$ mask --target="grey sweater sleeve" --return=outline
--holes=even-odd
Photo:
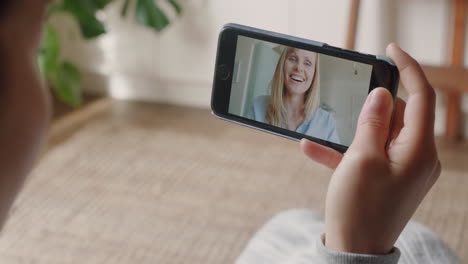
[[[462,263],[438,235],[421,225],[410,221],[403,231],[390,254],[386,255],[368,255],[337,252],[325,247],[321,235],[324,231],[324,222],[323,216],[313,211],[301,209],[293,209],[281,213],[275,216],[256,233],[237,260],[235,264],[353,264],[357,263],[370,264],[391,264],[396,263],[409,264],[430,263],[458,264]]]
[[[347,253],[335,251],[325,247],[323,241],[322,237],[317,239],[316,244],[316,257],[317,262],[325,264],[395,264],[399,262],[400,252],[397,248],[393,248],[390,254],[386,255],[369,255],[363,254]]]

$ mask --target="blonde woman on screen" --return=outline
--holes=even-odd
[[[319,107],[320,103],[319,59],[317,53],[305,50],[285,47],[278,62],[271,84],[271,96],[259,96],[255,98],[247,117],[256,121],[266,123],[311,136],[336,143],[340,143],[336,130],[336,122],[333,116],[328,112]]]

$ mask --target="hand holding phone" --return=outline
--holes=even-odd
[[[212,110],[217,117],[295,140],[306,138],[344,153],[353,140],[359,113],[368,93],[377,87],[385,87],[395,97],[398,85],[398,71],[391,60],[383,56],[375,56],[342,49],[322,43],[243,26],[228,23],[220,33],[212,97]]]
[[[325,211],[325,245],[334,250],[347,252],[384,255],[389,253],[398,237],[427,193],[439,177],[441,169],[434,138],[435,94],[418,63],[393,43],[387,49],[387,53],[396,63],[401,74],[402,84],[409,93],[408,105],[401,98],[397,101],[393,117],[393,129],[389,130],[393,109],[392,98],[389,92],[381,88],[374,90],[366,100],[359,119],[356,136],[346,155],[309,141],[303,140],[300,145],[304,153],[314,160],[335,170],[328,187]],[[391,143],[386,147],[387,137]]]

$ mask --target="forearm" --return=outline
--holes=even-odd
[[[46,4],[39,6],[35,4],[31,6],[43,9],[36,12],[37,17],[27,17],[33,13],[27,10],[17,9],[25,6],[24,1],[17,1],[1,16],[0,37],[0,228],[4,221],[12,202],[20,189],[26,176],[33,166],[42,149],[46,136],[49,119],[49,101],[47,91],[43,88],[37,72],[35,53],[38,44],[32,41],[40,36],[41,17]],[[30,25],[30,30],[25,30],[32,21],[36,21],[38,25]],[[5,8],[3,3],[0,8]]]

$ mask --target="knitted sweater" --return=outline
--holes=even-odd
[[[437,235],[425,227],[414,222],[409,223],[400,236],[393,250],[387,255],[371,255],[336,252],[325,247],[322,238],[324,227],[323,217],[312,211],[296,209],[281,213],[269,221],[251,240],[244,251],[237,260],[236,264],[303,264],[307,263],[320,264],[393,264],[397,263],[404,264],[418,264],[422,263],[433,264],[461,264],[461,262]]]

